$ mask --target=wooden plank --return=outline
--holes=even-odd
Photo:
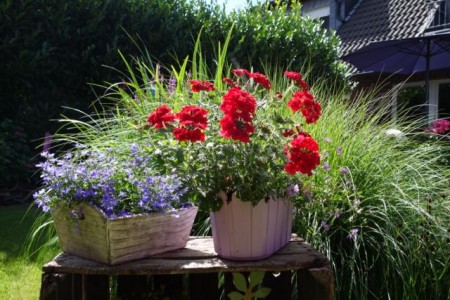
[[[110,290],[109,283],[109,276],[105,275],[92,275],[82,274],[82,300],[109,300],[109,294]]]
[[[72,275],[71,294],[71,298],[68,298],[74,300],[81,299],[82,297],[82,275],[80,274],[70,274]]]
[[[225,272],[227,273],[223,273],[224,283],[223,282],[223,287],[225,299],[229,299],[228,296],[228,294],[234,291],[236,291],[236,289],[233,282],[233,277],[231,272]],[[248,272],[242,274],[245,276],[248,276]]]
[[[71,291],[72,287],[72,274],[45,274],[45,272],[42,276],[41,288],[40,293],[40,299],[43,300],[71,299],[72,295]]]
[[[302,300],[332,300],[335,298],[334,289],[334,278],[332,270],[330,266],[326,267],[307,269],[301,269],[297,271],[297,276],[298,298]]]
[[[204,274],[190,274],[189,279],[189,293],[190,299],[201,300],[205,300],[218,299],[220,298],[219,285],[218,274],[214,273],[208,273]]]
[[[219,258],[216,256],[211,256],[211,252],[204,249],[208,244],[212,247],[212,238],[204,238],[203,241],[195,241],[195,243],[188,243],[187,248],[170,252],[149,258],[114,266],[110,266],[98,263],[85,259],[63,253],[58,256],[52,261],[46,264],[42,269],[46,272],[57,272],[88,274],[133,275],[156,274],[210,273],[225,272],[247,272],[255,270],[279,272],[305,268],[319,268],[327,265],[328,261],[326,257],[316,251],[308,244],[302,241],[295,240],[290,242],[278,252],[272,256],[266,259],[254,261],[232,261]]]
[[[292,282],[291,284],[292,276],[292,271],[288,271],[284,272],[277,273],[271,272],[266,272],[263,282],[262,286],[272,289],[269,295],[266,299],[267,300],[291,299],[292,289]]]
[[[187,292],[184,288],[184,275],[176,274],[178,275],[158,275],[152,276],[153,284],[152,295],[151,299],[188,299]]]
[[[150,289],[150,285],[149,281],[148,276],[144,275],[121,275],[117,277],[117,293],[118,299],[124,300],[145,299],[149,298]]]

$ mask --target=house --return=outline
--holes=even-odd
[[[335,30],[342,40],[342,55],[349,54],[372,42],[412,38],[438,32],[450,32],[450,0],[303,0],[302,5],[302,14],[322,19],[324,28]],[[385,76],[378,74],[369,74],[359,73],[354,68],[352,78],[362,86],[367,86],[372,83],[385,79],[390,83],[392,88],[401,83],[402,88],[395,91],[393,102],[393,115],[395,116],[399,109],[415,107],[425,104],[425,95],[424,86],[425,78],[424,74],[411,74],[407,76],[396,75]],[[450,70],[439,71],[439,73],[430,73],[429,98],[429,105],[418,108],[412,112],[413,115],[422,114],[427,115],[430,122],[440,118],[448,118],[450,114]]]

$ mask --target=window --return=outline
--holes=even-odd
[[[425,87],[423,83],[413,83],[407,84],[399,90],[394,98],[392,115],[393,113],[393,119],[400,115],[406,115],[407,119],[414,120],[421,118],[426,118],[429,124],[438,119],[446,118],[446,119],[450,118],[450,81],[448,80],[431,81],[429,87],[429,104],[426,104]]]
[[[438,29],[445,28],[449,27],[450,23],[450,0],[436,0],[430,3],[437,6],[437,10],[434,17],[433,21],[430,27],[432,29]]]
[[[396,109],[397,115],[406,115],[408,119],[412,120],[427,117],[428,112],[428,108],[425,104],[425,90],[424,86],[408,86],[404,87],[398,91],[397,96],[396,104]]]
[[[447,119],[450,118],[450,82],[446,83],[443,83],[439,84],[438,107],[438,119],[445,118]]]

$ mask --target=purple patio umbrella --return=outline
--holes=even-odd
[[[342,59],[352,64],[359,72],[364,73],[402,74],[409,75],[417,73],[425,73],[425,79],[426,101],[429,102],[429,78],[430,72],[439,70],[450,69],[450,32],[443,34],[431,34],[413,38],[375,42],[369,44],[350,54],[343,56]]]

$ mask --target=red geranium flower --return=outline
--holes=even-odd
[[[223,80],[228,86],[234,86],[238,84],[231,79],[226,77],[224,77]]]
[[[173,133],[175,138],[179,141],[191,141],[189,142],[203,141],[205,140],[205,136],[203,131],[201,129],[197,128],[188,129],[185,127],[177,127],[171,132]]]
[[[235,75],[240,77],[245,76],[250,77],[250,73],[251,74],[247,69],[235,69],[231,71],[233,72],[232,73],[236,74]]]
[[[295,81],[301,86],[303,90],[307,90],[309,89],[309,85],[302,79],[302,75],[296,72],[290,71],[285,71],[284,74],[290,79]]]
[[[205,139],[204,131],[207,127],[207,116],[208,111],[202,108],[195,106],[184,106],[180,112],[176,114],[179,122],[179,126],[172,131],[176,139],[180,141],[188,141],[193,142],[200,141],[204,141]]]
[[[285,167],[285,171],[290,174],[294,174],[298,172],[311,176],[313,171],[320,163],[319,147],[318,144],[309,134],[301,132],[296,136],[290,144],[290,146],[286,149],[286,153],[289,160]]]
[[[229,89],[227,93],[223,96],[223,101],[220,106],[220,109],[226,114],[233,116],[234,119],[240,118],[247,122],[251,122],[256,109],[256,99],[250,94],[246,91],[242,90],[237,87]]]
[[[184,106],[180,112],[176,114],[177,119],[178,118],[180,125],[185,126],[189,126],[202,129],[206,129],[207,125],[207,117],[208,111],[204,109],[197,106]]]
[[[154,110],[147,118],[147,121],[156,129],[165,128],[170,124],[168,123],[174,122],[176,118],[171,109],[165,104],[164,104]]]
[[[226,113],[220,121],[221,128],[220,133],[224,138],[229,139],[237,140],[241,141],[245,143],[249,142],[249,137],[255,130],[254,126],[249,123],[242,120],[236,119]]]
[[[309,124],[315,123],[319,118],[321,114],[321,105],[317,102],[316,101],[312,101],[312,102],[307,104],[303,110],[301,111],[306,120],[306,123]]]
[[[307,124],[315,123],[319,118],[321,114],[321,105],[316,101],[314,99],[312,95],[309,91],[304,90],[302,91],[296,92],[293,96],[289,101],[287,105],[294,112],[301,111],[305,118]]]
[[[251,78],[257,83],[263,85],[266,90],[270,90],[270,82],[268,78],[264,75],[260,73],[256,72],[250,74],[250,78]]]
[[[294,135],[295,133],[295,131],[291,129],[285,129],[283,133],[284,138],[285,137],[289,137]]]
[[[295,81],[297,82],[302,81],[302,75],[300,73],[292,71],[285,71],[284,74],[285,75],[290,79]]]
[[[206,81],[200,80],[190,80],[189,82],[191,86],[191,88],[193,92],[208,91],[214,91],[215,89],[212,83]]]

